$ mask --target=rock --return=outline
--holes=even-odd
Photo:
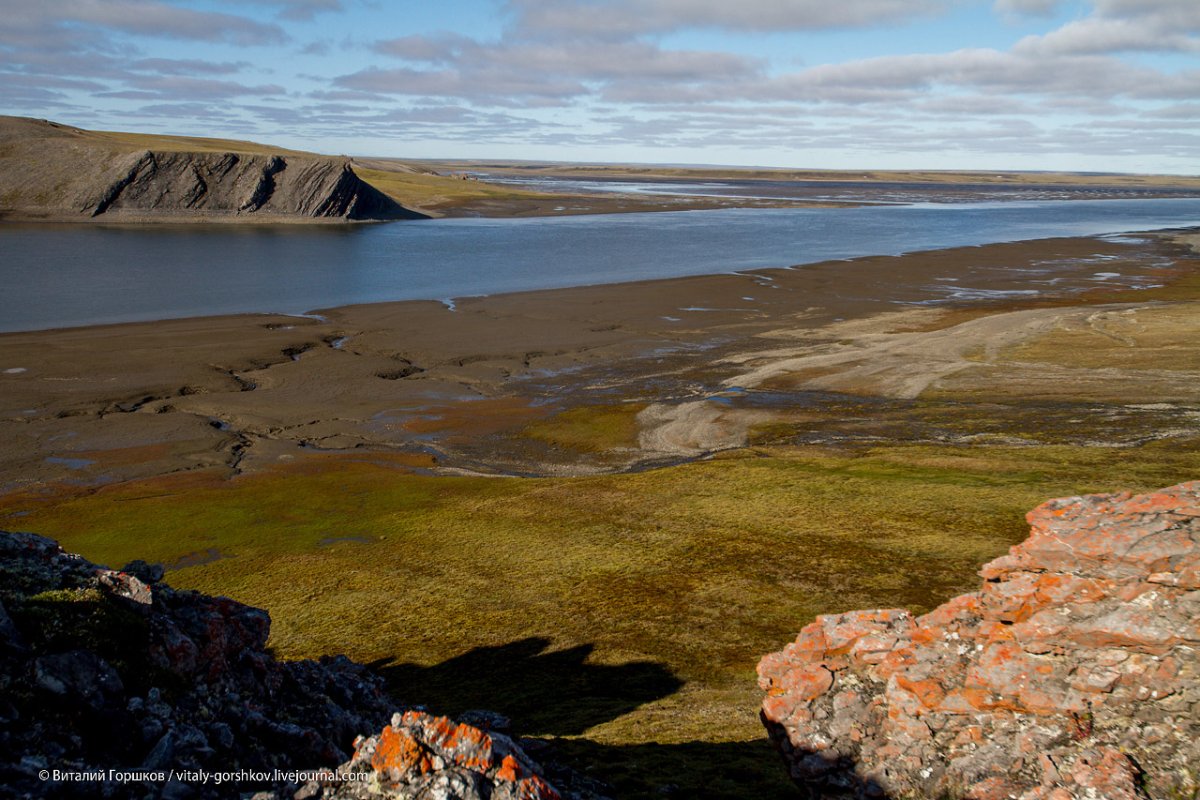
[[[153,604],[153,599],[150,587],[133,575],[122,572],[102,570],[97,573],[97,582],[101,587],[115,596],[128,601],[136,608],[143,611]]]
[[[155,581],[155,570],[134,565],[122,572],[110,570],[63,552],[52,540],[32,535],[0,532],[0,628],[7,632],[5,643],[23,642],[24,648],[0,647],[0,709],[4,718],[0,756],[0,784],[14,796],[42,796],[45,786],[20,766],[49,756],[55,765],[76,764],[80,770],[142,764],[146,769],[227,771],[243,769],[263,772],[329,767],[348,759],[356,733],[382,725],[395,706],[377,675],[345,658],[279,663],[265,651],[271,620],[265,612],[222,598],[176,590]],[[155,788],[168,795],[206,800],[252,790],[274,791],[280,786],[270,778],[218,787],[186,784]]]
[[[74,650],[69,652],[38,657],[33,663],[34,680],[37,687],[54,696],[73,703],[80,703],[93,710],[115,707],[123,697],[124,687],[118,674],[108,662],[88,650]]]
[[[167,797],[206,800],[251,795],[278,800],[297,797],[546,800],[559,797],[542,767],[505,733],[512,725],[504,715],[478,709],[466,715],[468,723],[413,710],[397,713],[377,674],[343,656],[279,663],[265,650],[271,624],[268,613],[225,598],[171,589],[154,569],[136,561],[116,572],[63,552],[54,541],[33,535],[0,532],[0,629],[10,646],[0,648],[0,796],[28,797],[55,796]],[[123,766],[175,773],[177,779],[158,785],[116,782],[51,786],[37,776],[48,765],[86,772]],[[605,800],[597,785],[562,764],[552,764],[555,780],[572,785],[570,800]],[[245,779],[217,784],[178,779],[200,771],[247,774]],[[280,776],[316,769],[327,775],[298,787]],[[347,773],[369,773],[367,783],[349,780]]]
[[[2,602],[0,602],[0,648],[18,651],[22,651],[26,648],[23,639],[13,623]]]
[[[296,153],[270,154],[248,143],[244,150],[224,152],[180,151],[165,143],[161,149],[143,149],[91,132],[38,120],[0,116],[0,211],[10,218],[165,220],[191,217],[215,221],[247,219],[344,220],[413,218],[424,216],[404,208],[357,176],[346,159]]]
[[[543,778],[541,768],[512,740],[500,734],[489,733],[470,725],[419,711],[412,710],[393,716],[391,723],[377,735],[358,740],[354,756],[337,770],[339,775],[367,773],[368,780],[326,779],[307,789],[307,796],[351,800],[382,797],[409,800],[444,797],[464,800],[558,800],[561,794]]]
[[[1065,800],[1190,796],[1197,791],[1194,765],[1200,762],[1200,595],[1195,584],[1200,565],[1200,481],[1143,495],[1115,494],[1053,500],[1030,512],[1031,537],[981,569],[981,590],[954,599],[918,619],[900,609],[821,616],[780,652],[764,657],[759,665],[763,721],[799,785],[822,797],[959,797]]]
[[[165,574],[165,570],[162,564],[149,564],[143,560],[138,559],[130,562],[123,567],[121,571],[129,574],[146,584],[155,584],[162,580]]]

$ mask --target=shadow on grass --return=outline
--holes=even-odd
[[[560,739],[549,742],[553,759],[605,784],[608,796],[621,800],[663,800],[667,798],[694,800],[794,800],[820,796],[807,794],[792,782],[774,747],[765,739],[742,742],[689,742],[672,744],[642,743],[626,745],[601,744],[584,739]],[[557,777],[552,771],[549,776],[552,782]]]
[[[629,798],[734,798],[760,800],[805,797],[793,783],[768,738],[742,742],[712,742],[607,744],[578,737],[593,726],[608,722],[678,691],[684,683],[663,664],[645,661],[614,665],[586,663],[594,648],[590,644],[552,651],[549,638],[530,637],[499,646],[477,647],[433,666],[379,660],[370,665],[387,680],[392,693],[401,702],[424,705],[435,713],[455,716],[472,709],[491,709],[512,718],[514,731],[526,738],[531,755],[549,765],[551,782],[558,778],[552,765],[564,764],[585,780],[597,780],[597,792],[622,800]],[[656,732],[647,729],[645,738],[652,739]]]
[[[470,709],[492,709],[512,718],[515,729],[528,736],[572,736],[633,711],[644,704],[674,694],[684,683],[665,666],[654,662],[633,662],[617,665],[585,663],[593,650],[591,644],[551,651],[549,638],[532,637],[497,646],[476,648],[432,666],[382,661],[371,664],[387,681],[394,696],[403,701],[424,705],[439,713],[454,715]]]

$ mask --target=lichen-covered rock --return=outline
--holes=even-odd
[[[417,800],[452,798],[459,800],[559,800],[561,794],[542,777],[543,770],[508,736],[419,711],[411,710],[393,715],[392,722],[377,735],[357,740],[354,756],[334,773],[312,782],[300,790],[299,795],[311,798]]]
[[[343,657],[280,663],[264,650],[271,622],[266,612],[224,598],[177,590],[156,582],[162,571],[135,564],[131,572],[111,570],[62,551],[55,542],[36,535],[0,532],[0,763],[0,797],[228,797],[243,789],[288,789],[286,780],[276,780],[274,770],[292,771],[333,766],[348,759],[358,732],[380,727],[395,707],[377,676]],[[97,770],[258,771],[266,776],[214,785],[126,783],[110,780],[60,781],[39,777],[42,770],[85,773]]]
[[[271,624],[267,612],[229,600],[161,585],[162,569],[139,561],[114,571],[62,551],[55,541],[28,533],[0,533],[0,798],[228,798],[251,792],[261,800],[388,798],[401,800],[554,800],[561,795],[543,778],[546,773],[508,734],[510,719],[489,710],[469,711],[461,723],[412,709],[397,714],[379,676],[343,656],[281,663],[265,650]],[[561,763],[547,763],[566,800],[605,800],[590,781]],[[172,780],[112,778],[108,770],[174,774]],[[55,772],[90,776],[83,780],[53,777]]]
[[[764,657],[759,666],[763,720],[795,779],[814,796],[875,798],[938,797],[1057,800],[1194,796],[1200,776],[1200,481],[1144,495],[1101,495],[1053,500],[1030,512],[1031,537],[982,569],[983,587],[916,618],[902,609],[820,616],[782,651]]]

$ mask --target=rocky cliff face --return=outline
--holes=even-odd
[[[797,782],[816,797],[894,797],[1048,800],[1196,797],[1200,775],[1200,481],[1144,495],[1102,495],[1052,500],[1029,513],[1030,538],[982,569],[983,586],[916,619],[905,610],[865,611],[819,617],[781,652],[766,656],[759,665],[760,685],[766,692],[761,715]]]
[[[468,725],[411,709],[399,714],[378,676],[343,657],[293,662],[277,662],[265,649],[271,620],[265,612],[227,599],[172,589],[159,582],[163,570],[137,561],[116,572],[62,551],[54,541],[30,534],[0,533],[0,797],[223,799],[256,790],[259,798],[431,798],[551,800],[560,796],[517,742],[498,730],[507,722],[498,715],[478,711]],[[597,798],[593,792],[565,792],[567,798]],[[368,731],[383,731],[370,739],[357,735]]]
[[[423,216],[406,209],[356,176],[347,159],[288,153],[193,150],[176,149],[181,143],[164,141],[164,147],[136,147],[118,138],[39,121],[0,117],[0,214],[16,218],[93,219],[199,219],[222,221],[245,219],[344,220],[390,219]]]
[[[346,160],[223,153],[154,152],[149,150],[127,156],[106,170],[94,191],[75,198],[78,212],[89,215],[168,215],[172,214],[243,215],[320,218],[383,219],[403,216],[401,207],[357,177]]]

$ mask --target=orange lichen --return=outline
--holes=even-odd
[[[371,767],[380,773],[393,768],[402,773],[414,771],[420,774],[427,774],[432,768],[432,762],[425,750],[421,746],[408,732],[388,726],[381,733],[371,760]]]
[[[500,768],[494,778],[499,781],[516,782],[521,778],[522,770],[517,760],[511,755],[506,755],[503,760]]]

